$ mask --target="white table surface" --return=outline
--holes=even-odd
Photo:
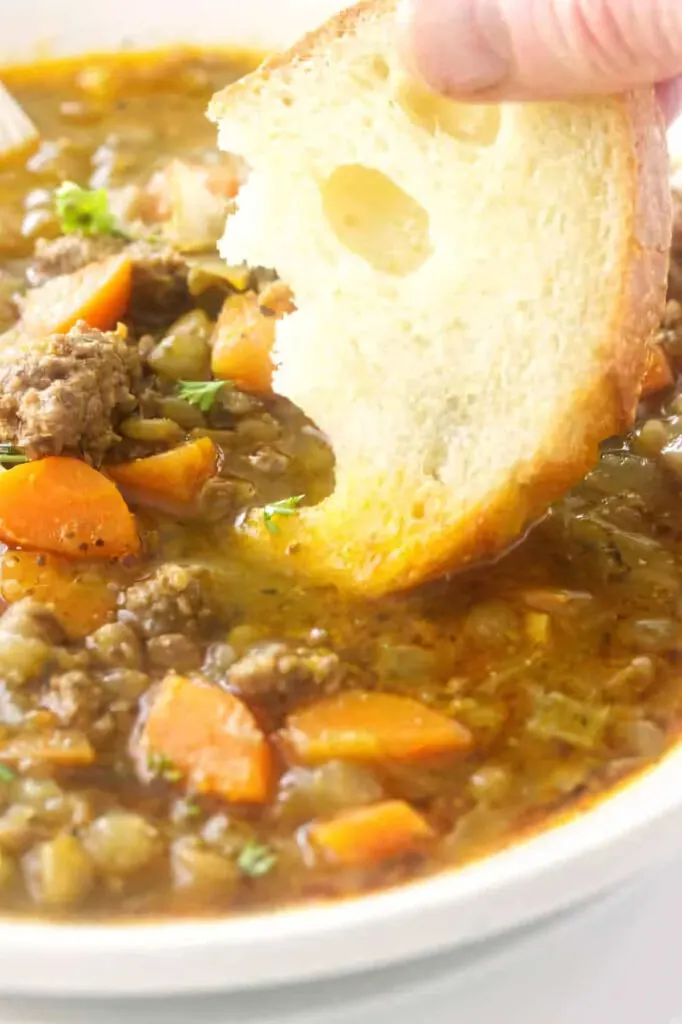
[[[0,999],[0,1024],[423,1024],[682,1024],[682,865],[667,868],[589,907],[511,939],[501,940],[482,952],[446,955],[426,962],[331,983],[276,990],[267,993],[164,1000],[34,1002],[26,999]]]

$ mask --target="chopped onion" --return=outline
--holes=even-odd
[[[37,128],[21,107],[0,82],[0,159],[29,148],[38,138],[39,134]]]
[[[181,252],[196,252],[214,250],[223,231],[230,201],[224,195],[217,195],[211,189],[209,183],[209,168],[185,163],[174,159],[158,179],[157,187],[160,191],[160,207],[168,215],[163,227],[164,237]]]

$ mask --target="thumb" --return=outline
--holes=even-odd
[[[612,93],[668,80],[682,73],[682,3],[678,0],[401,0],[400,9],[403,44],[408,61],[429,85],[450,95],[486,99],[551,99],[573,94]]]

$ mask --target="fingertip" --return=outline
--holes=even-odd
[[[399,0],[396,13],[398,36],[398,47],[402,61],[408,73],[419,78],[424,78],[420,67],[415,45],[416,37],[416,0]]]
[[[660,84],[657,88],[658,99],[665,119],[668,125],[672,125],[682,114],[682,77],[679,77]]]
[[[508,34],[497,4],[492,0],[460,0],[456,4],[449,0],[400,0],[397,12],[400,46],[407,68],[433,89],[454,96],[467,96],[493,89],[507,77],[510,61],[510,46]]]

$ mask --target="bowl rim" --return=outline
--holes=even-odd
[[[94,995],[179,993],[217,989],[236,991],[333,977],[388,965],[481,941],[584,902],[646,867],[682,852],[682,746],[677,746],[652,767],[577,815],[481,860],[373,894],[331,903],[284,907],[279,910],[231,917],[102,923],[74,923],[10,919],[0,920],[0,991]],[[182,971],[168,973],[174,962],[182,963]],[[35,972],[35,956],[41,957],[41,974]]]

